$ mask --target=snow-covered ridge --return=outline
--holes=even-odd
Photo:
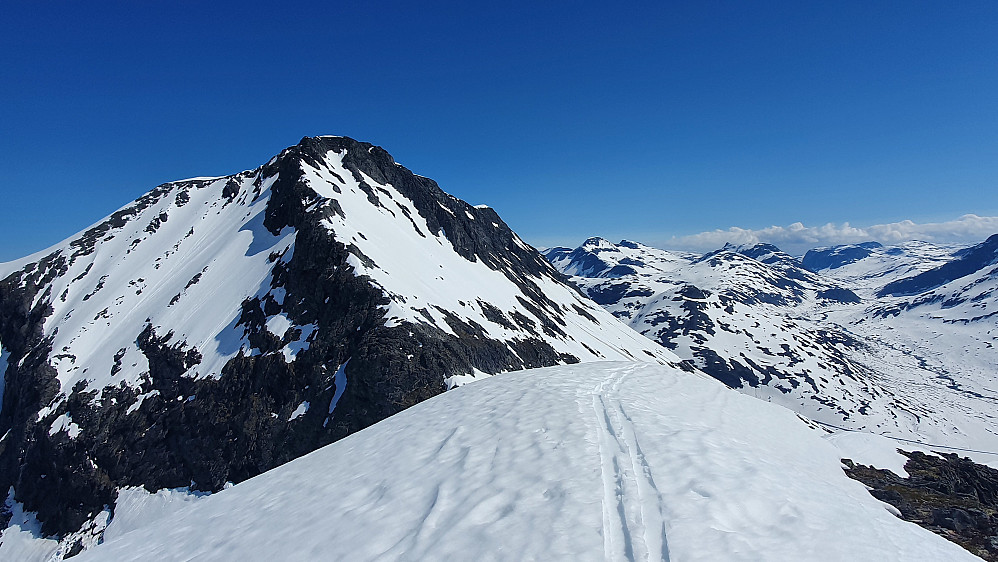
[[[668,367],[631,363],[594,363],[507,374],[457,389],[423,403],[348,438],[232,488],[167,513],[122,534],[109,527],[110,540],[81,555],[79,560],[185,559],[195,557],[259,560],[278,559],[407,560],[416,559],[519,560],[975,560],[972,555],[942,538],[898,518],[839,468],[841,452],[785,409],[732,392],[717,382]]]
[[[659,250],[635,242],[625,241],[615,244],[603,238],[596,237],[586,240],[578,249],[562,248],[551,248],[544,252],[548,260],[565,274],[583,277],[615,277],[638,272],[633,266],[640,267],[642,275],[650,275],[656,272],[670,272],[694,259],[697,255],[689,253]]]

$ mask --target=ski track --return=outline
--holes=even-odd
[[[664,516],[662,512],[663,500],[636,437],[632,420],[627,414],[620,399],[619,391],[620,385],[633,368],[627,367],[610,370],[610,375],[593,388],[592,405],[596,420],[595,424],[602,476],[603,494],[602,500],[604,551],[606,559],[612,561],[657,560],[665,562],[670,560]]]

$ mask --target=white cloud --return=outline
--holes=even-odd
[[[907,220],[899,222],[862,227],[853,227],[849,223],[837,224],[829,223],[822,226],[806,226],[799,222],[786,226],[773,226],[761,229],[746,229],[735,227],[657,241],[651,241],[652,245],[665,248],[704,252],[719,248],[726,243],[740,244],[771,243],[792,254],[800,254],[811,248],[868,241],[875,241],[885,244],[895,244],[914,240],[950,244],[970,244],[979,242],[998,232],[998,217],[985,217],[969,214],[952,221],[920,224]]]

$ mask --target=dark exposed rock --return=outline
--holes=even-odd
[[[589,297],[598,304],[603,305],[617,303],[627,294],[630,289],[630,283],[607,283],[592,288],[588,292]]]
[[[736,360],[727,360],[711,349],[703,348],[697,355],[695,363],[698,368],[732,388],[741,388],[744,380],[751,386],[759,386],[759,379],[754,371]]]
[[[896,507],[904,518],[947,538],[986,560],[998,560],[998,471],[952,453],[931,455],[917,451],[908,452],[898,450],[908,458],[904,468],[910,477],[903,478],[890,471],[877,469],[844,459],[846,474],[868,486],[875,497]]]
[[[844,303],[857,303],[861,302],[860,297],[850,290],[843,288],[831,288],[823,290],[817,292],[818,298]]]

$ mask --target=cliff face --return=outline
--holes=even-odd
[[[490,208],[472,206],[443,192],[432,180],[411,173],[379,147],[342,137],[308,137],[259,168],[230,176],[165,183],[64,244],[27,263],[0,264],[0,336],[6,367],[0,426],[0,489],[15,488],[14,499],[38,514],[45,533],[63,536],[111,513],[119,487],[141,485],[150,489],[184,487],[211,492],[255,475],[343,437],[473,377],[505,371],[598,359],[676,360],[672,354],[624,326],[566,284],[535,250],[522,242]]]

